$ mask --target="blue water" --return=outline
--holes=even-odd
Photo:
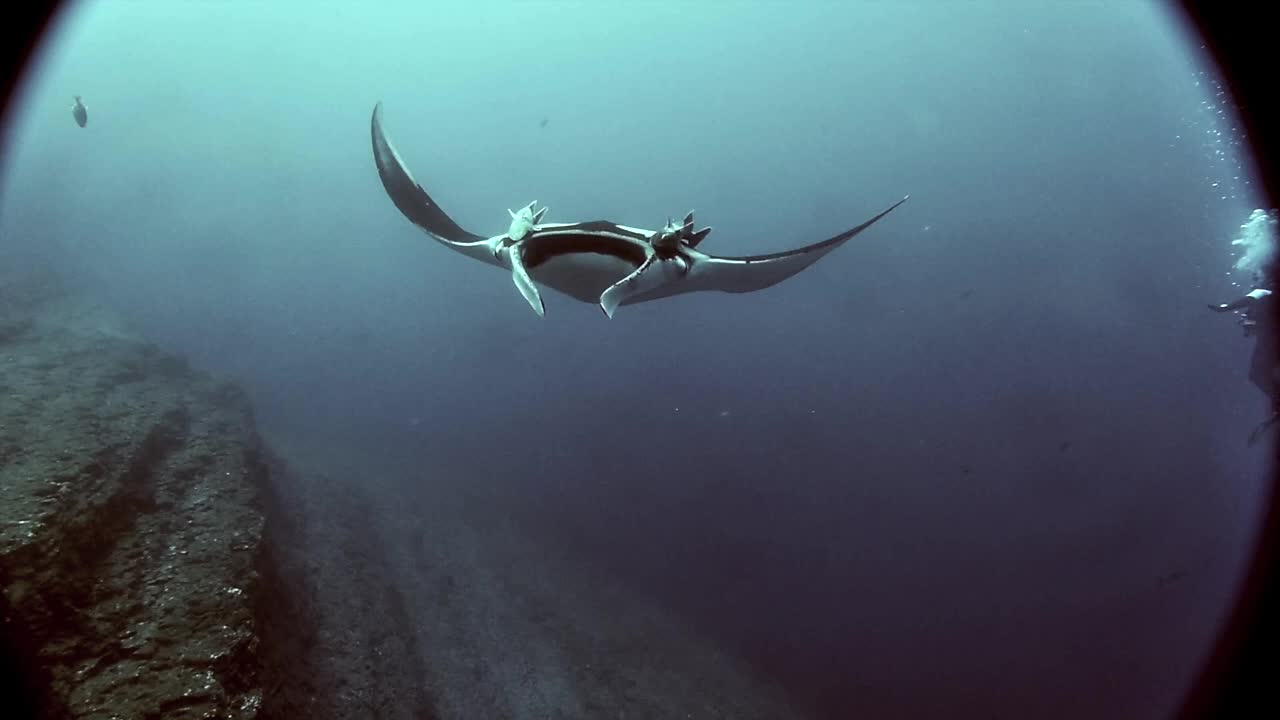
[[[1159,3],[899,3],[247,3],[83,2],[65,16],[9,121],[0,226],[4,243],[55,255],[83,288],[109,300],[151,337],[249,388],[267,437],[420,468],[422,476],[378,488],[412,511],[418,485],[436,476],[497,486],[516,515],[546,530],[586,564],[616,576],[783,685],[819,715],[1152,718],[1168,714],[1203,656],[1234,590],[1263,490],[1261,452],[1243,445],[1266,402],[1245,379],[1250,340],[1203,306],[1238,294],[1234,236],[1261,199],[1230,108],[1198,44]],[[557,223],[601,217],[646,228],[693,208],[715,230],[701,249],[730,256],[778,250],[827,238],[910,193],[907,204],[800,276],[756,295],[698,294],[622,308],[615,317],[548,291],[546,318],[536,318],[503,273],[446,251],[402,218],[385,195],[371,161],[368,122],[381,100],[389,133],[415,176],[464,227],[487,236],[505,231],[508,210],[538,199]],[[69,111],[74,94],[88,105],[89,126],[77,128]]]

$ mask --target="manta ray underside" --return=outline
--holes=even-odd
[[[538,286],[548,287],[581,301],[596,304],[611,318],[618,307],[700,290],[745,293],[767,288],[795,275],[884,217],[908,199],[902,198],[868,220],[823,241],[775,253],[738,257],[711,255],[697,249],[712,229],[696,229],[692,212],[658,230],[631,227],[601,220],[572,223],[542,223],[546,208],[536,209],[536,202],[510,213],[507,232],[487,237],[466,231],[437,205],[425,189],[415,181],[383,129],[381,103],[374,107],[371,124],[373,156],[385,191],[403,215],[446,247],[476,260],[509,270],[516,286],[538,316],[546,312]]]

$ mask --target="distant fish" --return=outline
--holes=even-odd
[[[79,95],[74,96],[75,102],[72,109],[73,116],[78,125],[82,128],[86,126],[87,122],[87,108],[83,103]]]
[[[545,116],[541,119],[540,124],[540,128],[544,128],[548,125],[549,119],[549,117],[545,117]]]

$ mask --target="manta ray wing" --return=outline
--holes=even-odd
[[[799,273],[884,217],[907,200],[908,195],[866,221],[826,240],[790,250],[761,255],[738,257],[711,255],[699,252],[694,255],[693,267],[688,278],[681,282],[674,283],[628,298],[622,304],[632,304],[690,292],[715,291],[734,293],[747,293],[770,287]]]
[[[541,234],[561,239],[544,249],[530,244],[529,273],[536,281],[582,301],[595,302],[606,289],[635,270],[641,262],[623,251],[646,241],[651,233],[604,222],[542,225]],[[767,288],[796,275],[885,216],[908,199],[904,197],[867,221],[823,241],[781,252],[741,257],[709,255],[694,248],[710,228],[692,233],[683,251],[689,262],[688,275],[623,299],[620,304],[628,305],[691,292],[708,291],[747,293]],[[375,104],[371,121],[371,139],[376,166],[385,191],[404,216],[448,248],[491,265],[506,267],[494,254],[489,239],[470,232],[458,225],[414,179],[382,128],[382,103]],[[564,259],[542,267],[543,261],[559,257]],[[691,213],[684,224],[692,228]]]
[[[494,265],[501,265],[485,247],[486,238],[464,230],[447,214],[413,178],[384,131],[382,121],[382,106],[380,101],[374,107],[371,123],[371,136],[375,163],[384,188],[395,205],[406,218],[448,247],[469,256]]]

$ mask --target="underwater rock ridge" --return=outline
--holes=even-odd
[[[9,669],[5,696],[19,699],[16,715],[46,718],[258,718],[276,701],[262,687],[264,647],[258,615],[290,590],[275,585],[262,545],[269,471],[246,396],[125,332],[107,310],[65,296],[32,304],[7,303],[0,313],[0,538],[1,669]]]

